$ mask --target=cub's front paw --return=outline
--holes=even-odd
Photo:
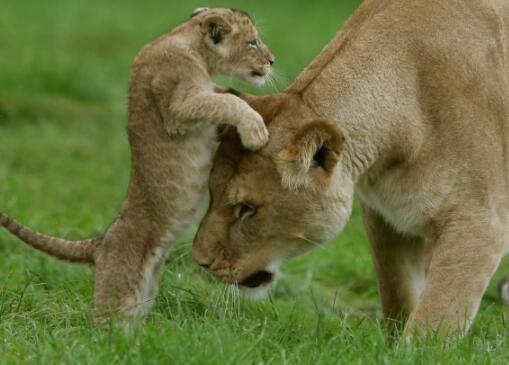
[[[261,116],[257,115],[256,119],[246,124],[239,127],[239,132],[243,146],[250,150],[257,150],[263,147],[267,144],[269,137],[269,133],[267,129]]]

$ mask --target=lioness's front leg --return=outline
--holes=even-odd
[[[384,316],[393,330],[400,320],[405,320],[414,308],[421,290],[424,283],[425,263],[424,246],[422,240],[406,237],[398,233],[375,212],[362,203],[364,224],[371,244],[374,264]]]
[[[427,243],[431,249],[431,259],[427,273],[426,284],[415,309],[411,314],[405,329],[405,334],[424,333],[431,331],[438,331],[448,334],[460,333],[468,329],[478,310],[481,299],[491,278],[501,259],[503,249],[501,237],[493,226],[489,224],[490,220],[479,215],[474,219],[456,219],[436,233],[436,239]]]

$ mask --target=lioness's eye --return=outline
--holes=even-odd
[[[251,47],[258,48],[259,44],[257,39],[253,39],[255,40],[248,41],[248,43]]]
[[[239,203],[234,206],[234,213],[237,219],[243,219],[253,215],[256,211],[256,207],[252,204],[248,203]]]

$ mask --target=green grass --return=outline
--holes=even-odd
[[[445,345],[442,339],[430,339],[411,345],[400,339],[390,340],[380,320],[380,309],[367,241],[357,206],[350,223],[342,235],[321,249],[286,264],[270,300],[259,302],[248,301],[233,290],[216,283],[197,268],[190,258],[191,231],[176,249],[165,273],[157,302],[144,327],[129,333],[113,324],[107,328],[96,327],[92,320],[93,268],[65,264],[37,253],[2,231],[0,237],[0,364],[396,364],[506,364],[509,358],[509,331],[504,310],[495,297],[495,279],[488,291],[470,336]],[[3,0],[0,13],[0,208],[40,231],[72,238],[87,237],[104,230],[116,215],[126,190],[129,174],[129,153],[125,131],[126,113],[126,92],[131,60],[144,43],[186,18],[194,8],[205,3],[192,0],[154,1]],[[250,11],[263,26],[265,40],[274,51],[280,76],[276,90],[285,87],[319,51],[356,7],[357,1],[326,0],[311,2],[261,0],[253,1],[214,1],[205,4],[209,6],[227,5]]]

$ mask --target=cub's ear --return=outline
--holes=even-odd
[[[230,23],[225,16],[216,13],[212,13],[209,15],[205,14],[204,18],[201,25],[202,29],[202,32],[215,46],[223,41],[224,37],[232,31],[232,27]]]
[[[201,7],[196,9],[192,12],[191,17],[192,18],[209,10],[211,9],[207,7]]]
[[[328,184],[333,171],[338,162],[343,143],[343,137],[339,129],[330,122],[323,120],[316,120],[304,126],[298,131],[290,144],[285,148],[279,152],[277,160],[277,167],[282,177],[283,186],[289,189],[295,190],[303,187],[314,188],[325,188]]]

